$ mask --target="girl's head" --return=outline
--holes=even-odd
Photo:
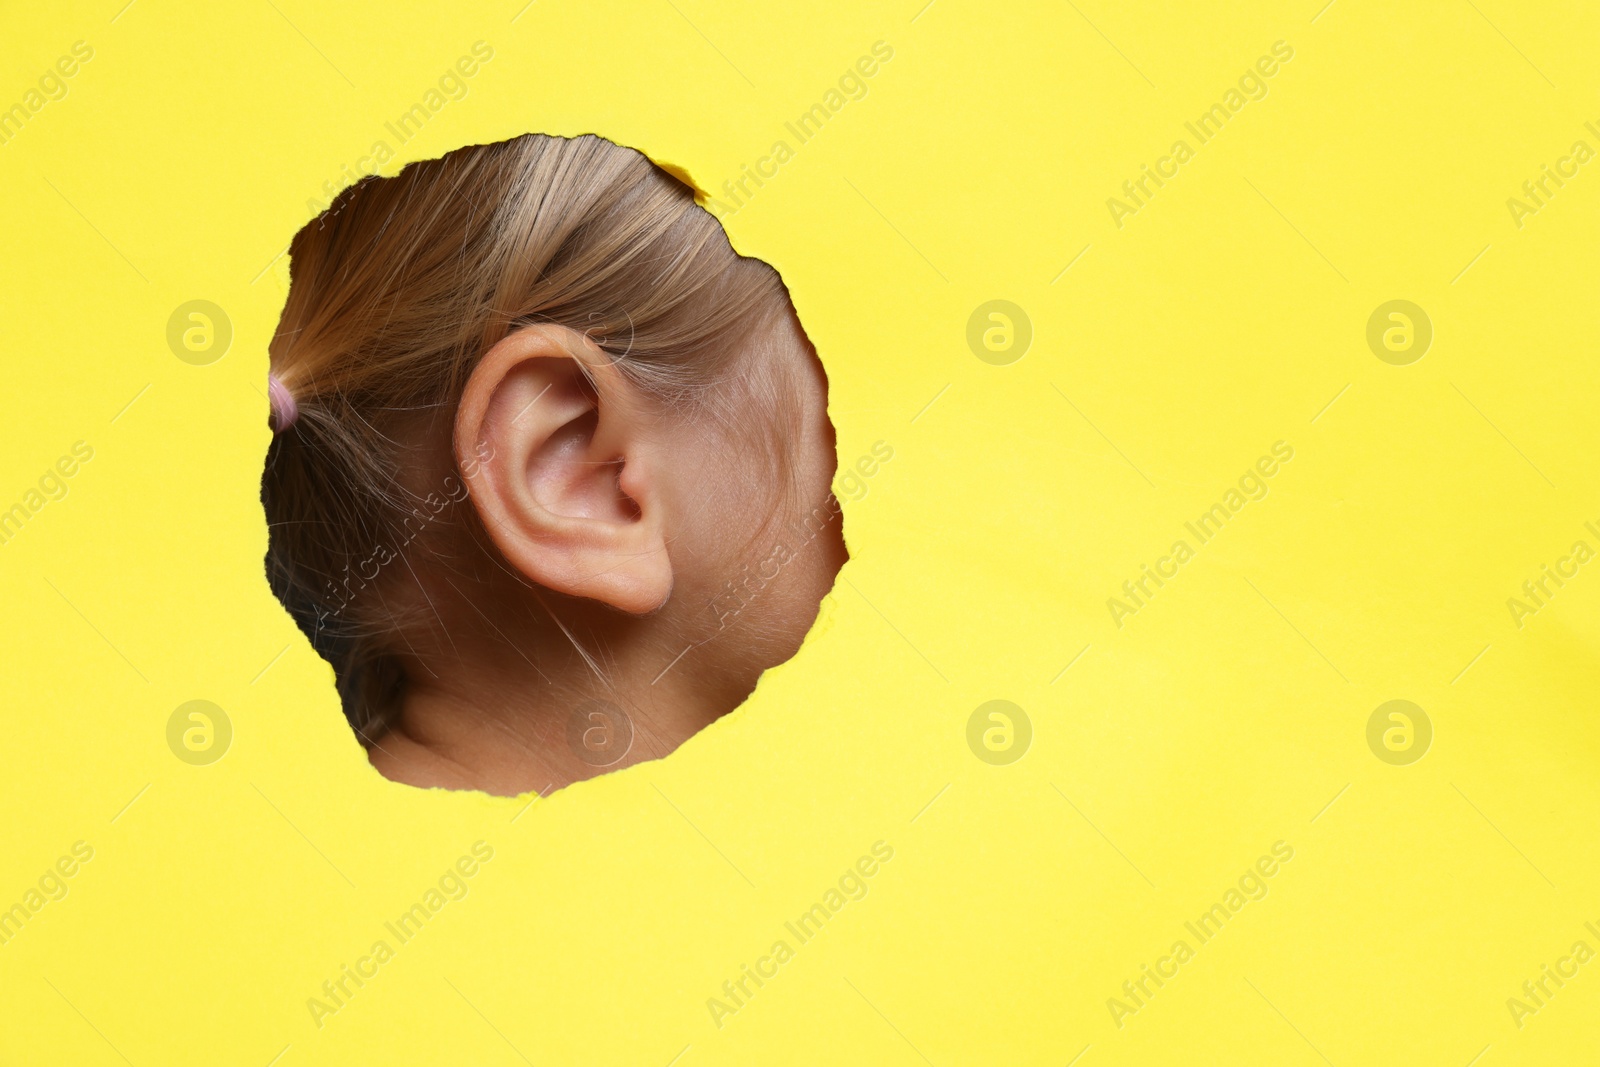
[[[747,696],[761,672],[795,652],[845,556],[837,506],[828,490],[835,464],[824,377],[776,271],[737,254],[688,189],[640,155],[599,138],[531,136],[457,151],[351,187],[292,241],[290,294],[270,354],[280,426],[269,453],[264,486],[272,586],[335,669],[346,712],[382,772],[404,781],[518,792],[588,776],[600,760],[568,740],[602,728],[633,737],[629,761],[663,754]]]

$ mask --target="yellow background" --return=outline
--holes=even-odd
[[[79,39],[95,56],[1,149],[0,508],[14,504],[79,439],[95,457],[0,550],[4,698],[0,907],[11,906],[79,839],[95,856],[0,951],[0,1059],[90,1064],[510,1063],[742,1064],[1587,1063],[1600,1026],[1600,963],[1590,962],[1519,1028],[1505,1003],[1600,921],[1595,706],[1600,564],[1590,563],[1519,629],[1505,603],[1600,520],[1596,272],[1600,163],[1590,163],[1519,229],[1505,203],[1600,121],[1599,18],[1586,4],[1468,0],[1383,4],[852,3],[805,9],[681,0],[372,5],[362,13],[296,0],[104,0],[8,8],[0,41],[0,108],[12,105]],[[844,512],[852,556],[810,640],[744,707],[666,758],[535,801],[402,788],[373,773],[339,713],[330,676],[263,581],[266,343],[285,297],[287,240],[380,138],[405,162],[525,132],[599,133],[682,169],[713,195],[784,138],[795,154],[726,224],[738,248],[779,268],[827,368],[843,464],[887,441],[895,453]],[[452,903],[319,1029],[305,1004],[479,839],[496,853]],[[1137,614],[1116,626],[1106,604],[1280,439],[1295,458]],[[880,839],[895,858],[735,1015],[717,1028],[706,1005]],[[1295,858],[1120,1029],[1106,1005],[1280,839]],[[1295,57],[1120,229],[1106,205],[1280,39]],[[1414,700],[1433,721],[1432,750],[1409,767],[1384,764],[1366,746],[1367,717],[1390,699]],[[1392,367],[1366,347],[1368,315],[1402,297],[1426,309],[1436,337],[1420,362]],[[214,700],[233,721],[232,749],[210,767],[180,763],[164,740],[174,707]],[[992,698],[1025,708],[1035,736],[1020,762],[991,767],[967,748],[967,717]],[[208,367],[180,362],[164,337],[174,307],[214,300],[235,326],[231,351]],[[1025,357],[994,367],[967,347],[967,317],[992,298],[1025,308],[1035,335]],[[384,129],[480,39],[495,56],[403,147]],[[804,146],[784,130],[880,39],[895,56]]]

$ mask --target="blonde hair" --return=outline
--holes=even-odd
[[[792,308],[779,276],[766,264],[736,255],[717,221],[695,203],[690,190],[637,152],[594,137],[525,136],[409,165],[393,178],[369,178],[344,191],[291,245],[291,288],[271,350],[272,373],[292,395],[300,414],[270,447],[263,489],[269,532],[268,570],[273,589],[334,668],[346,714],[364,739],[385,724],[403,681],[395,656],[419,621],[396,609],[384,590],[401,579],[444,528],[473,523],[451,451],[450,430],[462,390],[479,357],[516,327],[553,322],[589,336],[647,394],[676,409],[737,427],[752,398],[776,415],[788,390],[781,373],[752,373],[736,361]],[[414,483],[420,454],[447,458],[451,475],[433,492]],[[779,463],[789,433],[757,435]]]

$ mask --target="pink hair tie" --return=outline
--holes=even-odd
[[[268,392],[271,411],[271,419],[274,433],[281,433],[289,429],[298,418],[298,406],[292,394],[276,375],[269,373]]]

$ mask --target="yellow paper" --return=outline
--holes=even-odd
[[[1600,364],[1594,357],[1600,176],[1594,12],[1579,4],[974,4],[953,0],[786,9],[715,3],[369,5],[116,1],[13,7],[0,46],[0,186],[6,228],[0,344],[0,617],[5,653],[0,1060],[19,1063],[1120,1064],[1589,1063],[1600,1017],[1596,660],[1600,637]],[[330,674],[267,589],[259,482],[267,444],[266,345],[285,300],[291,235],[360,174],[527,132],[599,134],[641,150],[696,183],[740,250],[779,269],[829,373],[850,560],[805,647],[741,708],[668,757],[537,799],[412,790],[377,776],[341,717]],[[215,761],[178,759],[186,729],[210,730]]]

